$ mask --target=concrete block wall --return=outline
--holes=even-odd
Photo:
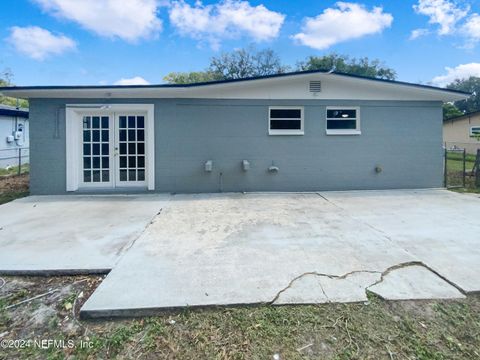
[[[442,187],[442,111],[440,102],[347,101],[343,100],[221,100],[187,99],[32,99],[30,107],[31,129],[31,190],[33,194],[65,194],[65,103],[153,103],[155,107],[155,165],[156,191],[183,193],[231,191],[298,191]],[[268,136],[268,106],[304,106],[304,136]],[[325,131],[326,106],[360,106],[361,136],[328,136]],[[204,165],[207,160],[213,160],[213,172],[205,172]],[[250,170],[244,171],[242,167],[242,160],[249,160]],[[279,173],[272,173],[267,170],[273,164],[279,168]],[[379,174],[375,170],[376,165],[383,169]]]

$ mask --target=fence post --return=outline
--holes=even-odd
[[[480,149],[477,149],[477,152],[475,164],[475,183],[476,187],[480,187]]]
[[[463,152],[463,167],[462,180],[463,188],[467,187],[466,186],[466,150],[464,147]]]
[[[448,187],[447,180],[447,149],[445,146],[444,151],[444,187],[446,188]]]
[[[20,175],[21,173],[21,149],[19,146],[18,151],[18,173],[16,174]]]

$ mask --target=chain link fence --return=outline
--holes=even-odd
[[[16,148],[0,149],[0,176],[13,175],[18,175],[29,172],[29,159],[30,151],[28,147],[18,147]]]
[[[444,148],[444,183],[446,188],[462,188],[471,189],[480,188],[480,142],[478,145],[470,143],[466,144],[456,143],[453,144],[445,143]]]

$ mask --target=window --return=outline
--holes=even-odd
[[[343,108],[331,107],[327,107],[326,130],[327,135],[360,135],[360,116],[358,107],[351,108],[341,107]]]
[[[303,114],[303,107],[269,107],[269,135],[304,135]]]
[[[474,126],[470,128],[470,137],[480,137],[480,126]]]

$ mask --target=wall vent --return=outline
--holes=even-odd
[[[317,93],[321,92],[321,81],[310,81],[309,86],[309,91],[312,93]]]

